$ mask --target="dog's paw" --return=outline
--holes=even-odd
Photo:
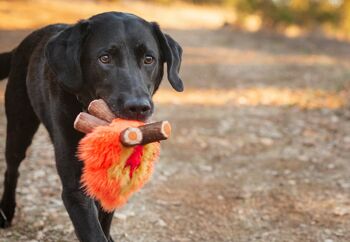
[[[6,228],[10,227],[10,224],[11,226],[9,219],[8,221],[7,217],[1,208],[0,209],[0,228]]]

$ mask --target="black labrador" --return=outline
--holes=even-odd
[[[119,117],[128,119],[145,120],[153,113],[154,107],[151,98],[158,88],[163,76],[163,64],[167,64],[168,79],[175,90],[183,91],[183,84],[179,76],[182,52],[180,45],[167,34],[163,34],[157,24],[148,22],[134,15],[116,12],[109,12],[94,16],[87,20],[83,20],[74,25],[58,24],[48,26],[34,32],[24,39],[13,51],[0,54],[0,80],[9,77],[5,95],[5,105],[7,120],[6,157],[7,169],[5,174],[4,191],[0,206],[0,226],[4,228],[10,226],[16,207],[15,197],[19,165],[25,157],[25,153],[40,123],[44,125],[48,131],[54,147],[57,170],[63,186],[62,199],[74,226],[78,239],[85,242],[113,241],[109,234],[113,213],[107,213],[102,210],[97,202],[86,196],[81,189],[80,178],[83,164],[76,159],[76,147],[83,135],[73,129],[73,122],[78,113],[87,108],[90,101],[99,98],[104,99],[115,114]]]

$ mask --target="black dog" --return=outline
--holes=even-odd
[[[118,117],[130,119],[145,120],[153,113],[153,104],[151,98],[159,86],[163,75],[163,64],[167,63],[168,80],[177,91],[183,91],[183,84],[178,75],[181,62],[182,49],[170,36],[163,34],[157,24],[148,22],[134,15],[114,12],[110,12],[97,15],[73,25],[58,24],[45,27],[32,33],[15,49],[11,52],[0,54],[0,80],[9,76],[5,97],[7,121],[6,159],[7,165],[5,176],[4,192],[0,206],[0,226],[4,228],[10,225],[15,211],[15,197],[19,165],[25,157],[25,153],[40,123],[46,127],[54,146],[57,169],[63,186],[62,199],[72,221],[79,240],[87,242],[113,241],[109,234],[113,213],[106,213],[100,208],[98,203],[87,197],[81,189],[80,178],[83,164],[76,159],[76,147],[83,135],[73,129],[73,122],[78,113],[87,108],[88,103],[97,98],[103,98]]]

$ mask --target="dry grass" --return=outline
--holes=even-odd
[[[214,106],[230,105],[239,106],[257,106],[261,105],[268,106],[296,106],[303,109],[317,109],[321,108],[336,109],[345,106],[347,102],[345,93],[340,92],[340,93],[321,90],[310,89],[264,88],[249,88],[245,89],[220,89],[197,89],[187,90],[183,93],[174,93],[173,91],[163,90],[156,94],[155,99],[157,103],[164,104],[193,105]]]
[[[107,3],[99,4],[94,2],[73,0],[71,1],[47,0],[32,0],[30,1],[0,1],[0,29],[28,29],[35,28],[52,23],[61,22],[73,23],[80,19],[87,18],[97,13],[109,11],[119,11],[130,12],[140,16],[146,19],[159,22],[164,27],[183,29],[206,28],[216,28],[220,26],[225,22],[234,18],[234,13],[224,9],[209,7],[201,7],[180,3],[174,3],[171,7],[138,1],[132,1],[132,5],[127,1],[122,1],[118,3]]]
[[[227,105],[238,106],[275,106],[279,107],[288,106],[295,106],[302,109],[322,109],[320,108],[335,109],[342,108],[348,104],[348,100],[346,97],[346,92],[336,92],[313,89],[298,89],[276,88],[264,88],[257,88],[217,89],[191,89],[187,90],[183,93],[177,93],[172,90],[162,89],[155,95],[155,102],[161,104],[191,105],[210,106],[223,106]],[[4,89],[0,88],[0,102],[3,103],[4,99]]]
[[[338,57],[334,57],[320,53],[316,54],[308,54],[288,53],[288,56],[284,53],[270,53],[265,51],[247,50],[245,49],[241,50],[237,48],[211,47],[213,48],[195,47],[186,47],[185,55],[187,55],[185,60],[187,65],[202,65],[219,64],[224,62],[225,65],[244,65],[249,64],[249,65],[262,63],[265,65],[274,65],[279,64],[283,65],[288,64],[311,65],[321,65],[325,66],[334,65],[350,66],[350,62],[346,60],[340,61]]]

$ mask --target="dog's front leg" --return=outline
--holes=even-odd
[[[108,212],[104,211],[99,202],[95,201],[95,204],[98,210],[98,215],[101,226],[104,232],[106,237],[107,237],[109,242],[114,242],[110,234],[110,230],[113,218],[114,212]]]
[[[94,201],[90,198],[86,196],[81,188],[80,179],[82,171],[82,162],[78,161],[76,157],[76,148],[81,137],[77,134],[73,132],[65,132],[58,134],[57,132],[54,136],[54,141],[56,161],[57,169],[62,182],[63,187],[62,198],[71,220],[73,223],[77,237],[82,242],[106,242],[108,241],[98,220],[98,212]]]
[[[108,241],[105,236],[100,224],[98,220],[98,213],[97,209],[93,200],[89,198],[80,190],[73,191],[63,188],[62,198],[65,206],[73,223],[75,230],[77,236],[80,241],[85,242],[106,242]]]

